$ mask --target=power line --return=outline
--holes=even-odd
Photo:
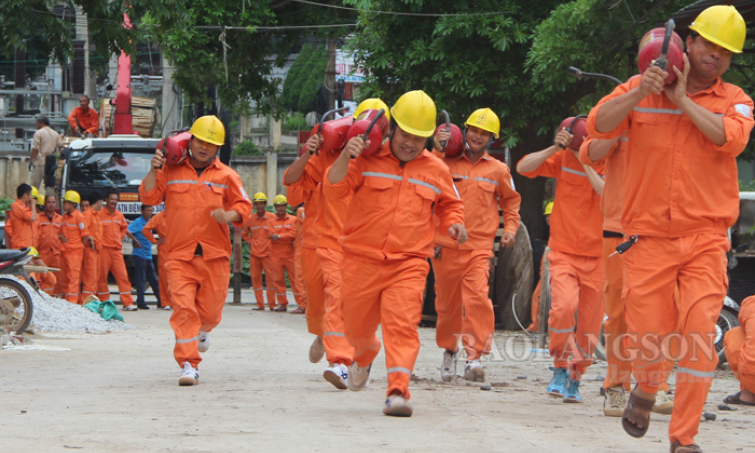
[[[424,13],[399,12],[391,11],[386,11],[349,7],[319,3],[307,0],[291,0],[299,3],[323,7],[338,9],[363,12],[400,16],[433,17],[447,17],[470,16],[486,16],[499,15],[513,13],[513,11],[485,12],[473,13],[450,13],[446,14]]]
[[[212,26],[208,25],[204,26],[194,26],[189,28],[207,29],[245,30],[253,32],[262,31],[272,31],[292,29],[316,29],[327,28],[350,27],[356,27],[357,23],[348,23],[344,24],[314,25],[302,25],[280,26]],[[157,24],[152,25],[157,27]]]

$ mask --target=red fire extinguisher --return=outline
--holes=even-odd
[[[360,118],[351,127],[348,132],[346,141],[357,136],[361,136],[364,141],[370,140],[370,146],[361,152],[360,156],[368,156],[377,152],[380,148],[383,142],[383,138],[387,135],[389,128],[389,123],[384,114],[386,112],[382,109],[379,110],[372,109],[364,111]]]
[[[166,160],[166,164],[171,165],[177,165],[183,162],[188,156],[189,145],[192,135],[189,131],[173,131],[166,137],[159,141],[156,147],[157,149],[162,151]]]
[[[441,152],[447,157],[456,157],[462,153],[464,146],[463,134],[458,126],[450,122],[450,118],[446,110],[442,110],[440,114],[444,116],[445,123],[438,126],[436,130],[436,135],[441,129],[445,129],[445,132],[449,132],[452,136],[445,142],[441,142]]]
[[[646,33],[640,41],[638,59],[638,66],[641,74],[645,72],[649,66],[654,65],[659,67],[669,74],[664,80],[665,85],[672,83],[676,80],[677,76],[672,67],[677,67],[681,72],[683,69],[683,43],[679,35],[673,31],[674,27],[674,22],[671,18],[665,27],[654,28]]]
[[[584,139],[588,135],[586,127],[586,123],[587,115],[582,114],[575,117],[570,117],[563,120],[558,130],[564,129],[574,136],[568,146],[570,148],[577,150],[579,149]],[[566,149],[563,146],[562,149]]]
[[[354,121],[353,115],[325,122],[325,119],[332,114],[349,110],[346,108],[341,108],[328,111],[321,118],[320,122],[312,129],[311,134],[320,136],[323,140],[319,147],[315,152],[316,155],[321,151],[329,151],[341,148],[345,146],[347,133]]]

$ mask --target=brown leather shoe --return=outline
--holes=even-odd
[[[272,311],[281,312],[286,312],[287,310],[287,305],[281,305],[275,308],[271,309]]]
[[[302,307],[299,307],[291,311],[290,314],[304,314],[306,313],[306,309]]]

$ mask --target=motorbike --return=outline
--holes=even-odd
[[[40,292],[37,282],[29,276],[25,267],[32,259],[28,248],[21,250],[0,250],[0,331],[9,333],[22,334],[28,327],[33,315],[33,307],[32,298],[27,288],[16,280],[8,277],[10,275],[22,278],[30,284],[35,291]]]

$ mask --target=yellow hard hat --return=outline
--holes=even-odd
[[[81,197],[79,193],[75,191],[71,190],[67,190],[63,198],[64,201],[67,201],[78,204],[81,202]]]
[[[45,196],[43,195],[38,195],[37,198],[37,204],[40,206],[44,206],[45,202]]]
[[[274,198],[274,205],[288,205],[287,199],[284,195],[280,194]]]
[[[28,255],[35,258],[40,256],[38,250],[34,247],[33,246],[28,248],[31,250],[29,251]]]
[[[426,93],[421,90],[417,90],[404,93],[392,107],[390,112],[399,127],[407,133],[422,137],[430,137],[434,134],[436,127],[436,107],[434,102]]]
[[[728,5],[716,5],[708,8],[701,12],[689,28],[711,42],[729,50],[735,53],[741,53],[743,48],[747,31],[745,21],[735,7]]]
[[[377,110],[384,109],[386,119],[390,120],[390,114],[388,106],[379,98],[370,98],[361,102],[356,109],[353,116],[357,118],[363,111],[372,109]]]
[[[553,203],[552,201],[548,203],[545,208],[544,215],[548,215],[552,214],[553,207],[554,205],[554,201]]]
[[[194,136],[206,142],[220,146],[224,144],[225,134],[225,129],[221,121],[215,115],[211,115],[201,117],[194,122],[189,132]]]
[[[255,194],[253,198],[253,202],[267,202],[267,198],[265,194],[261,192],[259,192]]]
[[[489,108],[481,108],[472,113],[464,124],[467,127],[473,126],[492,133],[496,139],[499,137],[500,127],[500,122],[498,116]]]
[[[38,189],[36,187],[32,186],[31,187],[31,198],[36,200],[39,195]]]

